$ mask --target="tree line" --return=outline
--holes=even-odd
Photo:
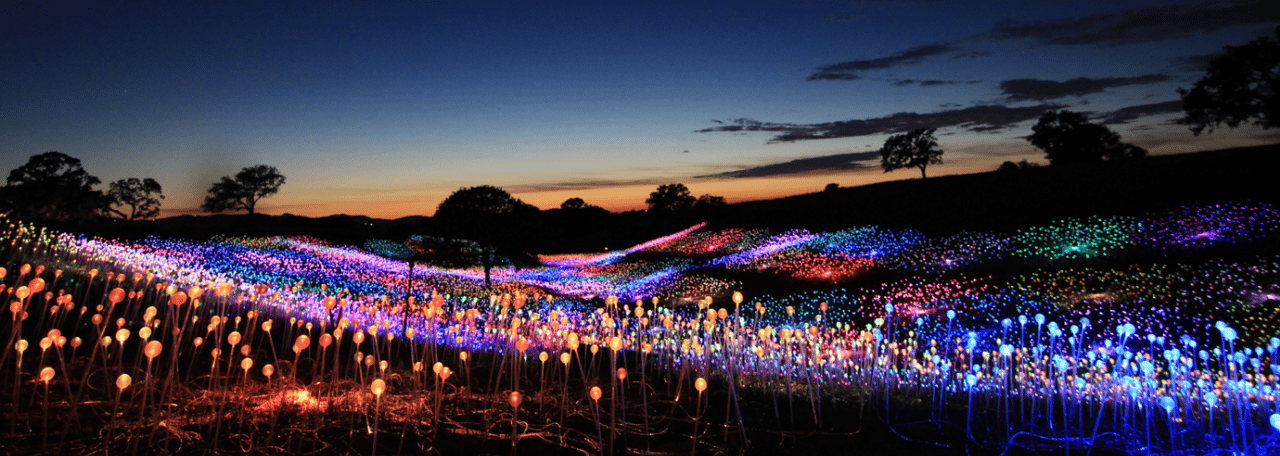
[[[104,191],[96,188],[102,181],[84,169],[80,159],[55,151],[51,151],[31,156],[27,163],[11,171],[4,186],[0,188],[0,212],[11,217],[30,221],[64,223],[81,223],[105,219],[115,219],[127,222],[157,218],[164,197],[162,185],[153,178],[130,177],[111,182]],[[205,212],[221,212],[227,210],[244,210],[254,214],[257,202],[266,197],[277,193],[286,180],[276,167],[264,165],[244,167],[235,177],[225,176],[211,186],[202,207]]]
[[[1262,37],[1242,46],[1226,46],[1224,54],[1209,63],[1204,76],[1190,90],[1179,89],[1185,116],[1177,122],[1188,126],[1193,134],[1210,133],[1223,125],[1233,128],[1250,122],[1265,129],[1280,126],[1280,41],[1280,26],[1275,31],[1276,39]],[[1087,115],[1063,109],[1046,112],[1032,129],[1034,133],[1025,139],[1043,152],[1050,165],[1070,165],[1142,158],[1149,154],[1146,150],[1133,144],[1121,142],[1121,136],[1104,125],[1091,123]],[[934,133],[937,128],[922,128],[888,138],[881,150],[881,165],[885,172],[906,168],[919,168],[923,179],[928,165],[941,164],[943,151],[939,149]],[[1004,162],[998,170],[1006,171],[1037,166],[1024,160],[1020,163]]]

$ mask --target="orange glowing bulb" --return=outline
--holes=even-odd
[[[262,373],[265,377],[269,378],[273,375],[274,371],[274,367],[270,364],[265,364],[262,369]]]
[[[295,345],[299,347],[299,351],[304,350],[308,348],[310,344],[310,337],[304,334],[297,337],[296,342],[295,340]]]
[[[46,367],[41,370],[40,375],[40,379],[47,384],[54,377],[55,373],[54,369],[51,367]]]
[[[116,340],[122,344],[127,341],[130,335],[130,330],[122,328],[116,332]]]
[[[509,404],[514,408],[518,408],[522,401],[522,397],[520,393],[514,390],[509,396]]]
[[[146,344],[144,351],[145,355],[150,359],[153,359],[158,356],[161,352],[163,348],[161,342],[157,341],[151,341]]]
[[[624,381],[627,377],[627,372],[625,368],[618,368],[617,373],[617,377],[620,381]]]
[[[384,393],[385,389],[385,382],[381,379],[374,379],[370,387],[371,392],[376,396],[380,398],[380,395]]]
[[[602,395],[602,390],[598,387],[592,387],[590,391],[590,396],[593,400],[598,402]]]
[[[707,389],[707,383],[705,379],[699,377],[695,382],[695,388],[700,394]]]
[[[562,353],[560,356],[560,361],[567,366],[568,365],[569,365],[571,360],[571,356],[570,354],[566,352],[567,353]]]
[[[121,374],[117,379],[115,383],[119,390],[123,390],[130,386],[132,381],[131,376],[127,374]]]
[[[321,335],[319,342],[320,346],[327,349],[333,342],[333,336],[327,333]]]
[[[250,358],[244,358],[241,363],[241,368],[247,373],[252,368],[253,364],[253,360]]]
[[[433,365],[432,371],[433,369],[433,373],[438,374],[442,371],[444,367],[442,363],[438,362]]]
[[[469,356],[467,351],[463,351],[459,353],[459,357],[461,361],[466,362]]]

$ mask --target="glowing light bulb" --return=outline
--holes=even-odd
[[[163,348],[161,342],[157,341],[151,341],[146,344],[144,349],[144,353],[149,359],[153,359],[158,356],[161,352]]]

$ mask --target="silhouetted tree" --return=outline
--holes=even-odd
[[[692,208],[698,199],[693,197],[689,189],[682,184],[677,183],[675,184],[668,184],[659,186],[645,201],[649,206],[649,211],[672,211],[688,209]]]
[[[1207,69],[1207,75],[1198,81],[1190,91],[1179,88],[1186,116],[1178,121],[1189,126],[1195,136],[1206,130],[1210,133],[1223,123],[1232,128],[1250,120],[1265,129],[1280,126],[1280,43],[1267,37],[1263,37],[1242,46],[1225,46],[1225,54],[1211,62]],[[1276,37],[1280,41],[1280,25],[1275,30]]]
[[[26,220],[63,222],[72,221],[83,221],[96,217],[106,205],[106,198],[101,191],[92,189],[101,181],[83,169],[80,160],[60,152],[52,151],[32,156],[26,164],[11,171],[6,184],[0,193],[0,200],[12,216]]]
[[[998,168],[997,171],[1005,172],[1016,171],[1023,169],[1035,168],[1041,165],[1037,163],[1031,162],[1023,158],[1020,162],[1007,161],[1003,162]]]
[[[141,179],[135,178],[119,179],[109,184],[109,188],[106,194],[109,203],[106,209],[108,213],[114,214],[127,221],[152,218],[158,215],[160,208],[160,200],[164,198],[160,184],[152,178]],[[128,208],[129,213],[122,212],[123,208]]]
[[[444,232],[453,237],[475,240],[480,246],[478,263],[484,268],[486,287],[491,287],[491,270],[498,258],[498,249],[505,249],[518,242],[519,227],[517,223],[522,216],[529,216],[538,212],[537,208],[511,196],[508,192],[496,187],[486,185],[467,188],[460,188],[439,204],[433,218]]]
[[[1106,126],[1090,123],[1085,115],[1067,110],[1046,112],[1033,127],[1033,134],[1026,139],[1032,144],[1046,152],[1046,157],[1052,165],[1098,162],[1105,160],[1114,160],[1145,157],[1147,153],[1144,149],[1130,144],[1120,143],[1121,137]]]
[[[725,198],[721,196],[716,196],[708,194],[704,194],[695,201],[694,208],[699,210],[723,207],[727,205]]]
[[[882,159],[881,164],[886,173],[901,168],[919,168],[922,174],[922,179],[926,177],[926,167],[931,164],[941,164],[943,151],[937,148],[938,144],[934,136],[935,128],[913,130],[905,134],[892,136],[886,140],[885,144],[881,151]]]
[[[250,167],[245,167],[233,178],[224,175],[219,182],[213,183],[201,208],[206,212],[221,212],[227,210],[245,210],[250,214],[254,214],[256,205],[263,198],[277,193],[287,178],[274,167],[260,164]]]
[[[561,209],[570,210],[577,209],[581,209],[587,206],[585,202],[582,198],[574,197],[568,199],[561,204]]]
[[[829,193],[834,192],[840,189],[840,187],[838,183],[830,183],[825,186],[824,191],[825,192]]]

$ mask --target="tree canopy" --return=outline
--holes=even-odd
[[[697,200],[686,186],[680,183],[661,185],[644,201],[649,205],[649,211],[675,211],[693,208]]]
[[[116,180],[110,184],[106,196],[108,200],[107,212],[129,221],[140,219],[154,218],[159,214],[160,200],[164,198],[160,184],[152,178],[140,179],[134,178]],[[128,208],[127,214],[122,210]]]
[[[1147,151],[1135,145],[1122,143],[1120,135],[1103,125],[1090,123],[1085,115],[1067,110],[1046,112],[1033,127],[1033,134],[1026,138],[1030,143],[1046,152],[1046,157],[1052,165],[1062,165],[1146,157]]]
[[[485,273],[486,287],[490,286],[490,270],[499,260],[498,251],[520,244],[523,232],[518,225],[520,216],[536,214],[539,209],[512,196],[501,188],[486,185],[459,189],[439,204],[433,218],[439,230],[451,237],[476,241],[481,249],[462,249],[463,254],[477,253]]]
[[[83,221],[96,217],[106,205],[106,198],[101,191],[92,188],[102,182],[83,168],[79,159],[54,151],[31,156],[27,163],[11,171],[0,199],[12,216],[29,220],[65,222],[70,221]]]
[[[1187,125],[1196,136],[1205,131],[1212,132],[1223,123],[1232,129],[1251,120],[1254,124],[1267,129],[1280,126],[1280,41],[1280,25],[1275,30],[1277,41],[1265,36],[1241,46],[1225,46],[1225,54],[1212,61],[1208,66],[1206,76],[1198,81],[1191,90],[1179,89],[1186,116],[1178,121]]]
[[[704,194],[697,199],[694,205],[695,209],[703,209],[701,210],[723,207],[727,205],[727,203],[724,197],[707,194]]]
[[[455,229],[453,234],[468,235],[482,234],[489,231],[490,225],[505,216],[514,214],[536,212],[537,208],[522,201],[500,188],[488,185],[458,189],[439,204],[433,218]],[[475,239],[482,242],[488,241],[483,239]],[[469,239],[476,238],[463,236]]]
[[[220,212],[228,210],[245,210],[251,214],[255,213],[256,204],[263,198],[278,193],[280,188],[285,182],[285,177],[276,167],[261,164],[244,168],[233,178],[224,175],[219,182],[213,183],[201,208],[206,212]]]
[[[942,163],[941,157],[944,151],[938,149],[938,144],[934,135],[936,128],[921,128],[899,135],[894,135],[887,139],[884,146],[881,150],[882,159],[881,164],[885,172],[903,168],[917,168],[921,171],[922,179],[926,177],[926,169],[928,165]]]

